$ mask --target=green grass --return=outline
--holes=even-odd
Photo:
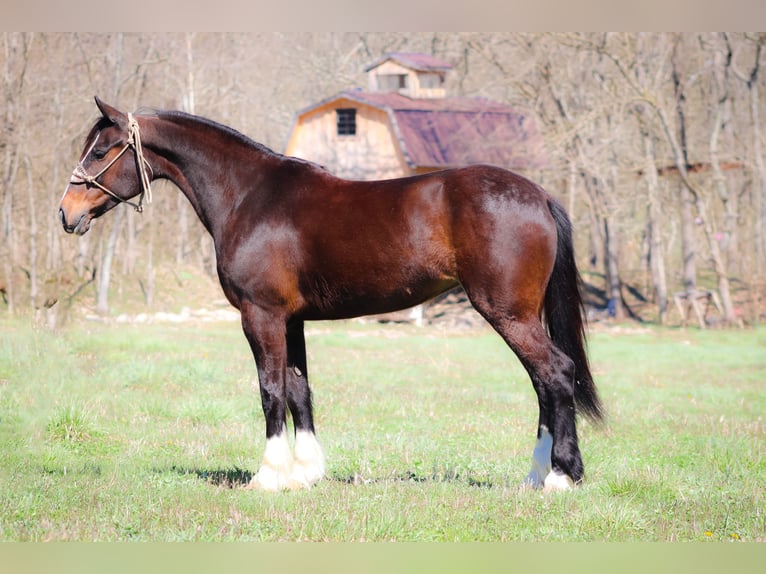
[[[309,491],[268,494],[241,489],[257,468],[262,453],[264,428],[250,352],[237,324],[139,325],[73,324],[57,335],[8,318],[0,320],[0,540],[200,540],[637,541],[766,540],[764,489],[766,485],[766,330],[712,331],[654,329],[642,332],[598,331],[591,336],[590,352],[600,389],[610,415],[607,427],[599,429],[582,420],[579,428],[587,481],[574,492],[547,495],[518,487],[529,468],[537,415],[535,394],[519,363],[493,332],[445,333],[433,328],[323,323],[309,326],[307,339],[318,432],[328,460],[328,477]]]

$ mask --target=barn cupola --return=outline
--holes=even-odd
[[[365,68],[368,75],[368,84],[370,92],[395,92],[411,98],[445,98],[444,84],[447,72],[454,67],[444,60],[426,54],[416,53],[393,52],[383,56]]]

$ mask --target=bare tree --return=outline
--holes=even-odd
[[[176,264],[184,264],[190,240],[189,235],[189,228],[190,210],[188,202],[184,196],[179,193],[176,199],[176,210],[178,217],[178,233],[176,237]],[[185,42],[186,64],[186,78],[185,87],[183,95],[183,110],[192,114],[196,114],[195,102],[196,98],[195,87],[195,75],[194,52],[193,45],[194,37],[194,33],[186,33],[184,38]]]
[[[644,149],[645,165],[644,170],[647,189],[647,231],[649,246],[648,257],[654,291],[658,308],[658,319],[661,324],[666,323],[668,307],[668,292],[662,236],[662,230],[659,182],[654,141],[650,131],[642,125],[641,133]]]
[[[691,292],[712,275],[729,319],[734,315],[733,276],[753,285],[766,273],[766,175],[762,128],[764,75],[760,71],[766,34],[581,33],[577,34],[455,33],[62,34],[5,32],[1,35],[0,66],[3,75],[0,138],[0,282],[9,310],[41,305],[50,284],[66,299],[108,310],[109,284],[143,291],[146,303],[156,302],[152,285],[162,279],[155,271],[168,261],[215,274],[215,255],[210,240],[174,187],[159,185],[153,204],[142,216],[121,208],[82,238],[63,237],[54,216],[58,200],[96,112],[91,97],[97,93],[124,108],[150,107],[184,109],[229,125],[281,152],[297,111],[341,90],[366,85],[364,66],[389,50],[431,52],[456,65],[447,85],[452,94],[493,98],[519,106],[539,119],[552,161],[546,170],[530,175],[565,200],[576,223],[578,244],[595,265],[585,277],[600,286],[617,313],[630,313],[637,272],[651,278],[642,288],[656,304],[660,320],[666,319],[669,293],[680,288]]]
[[[0,145],[4,152],[2,180],[2,206],[0,212],[0,224],[2,231],[2,239],[0,243],[0,257],[3,261],[4,290],[9,312],[13,314],[15,303],[15,292],[14,269],[17,260],[16,245],[16,235],[14,227],[14,193],[16,178],[21,160],[21,145],[26,125],[26,118],[21,115],[21,105],[24,99],[29,61],[29,56],[34,38],[32,34],[3,32],[4,61],[4,111]]]
[[[636,99],[648,105],[658,120],[661,131],[672,151],[676,168],[682,184],[682,228],[686,230],[688,243],[694,245],[689,228],[689,216],[685,215],[684,208],[688,203],[685,196],[687,191],[697,211],[697,221],[704,231],[717,280],[725,315],[724,320],[730,322],[734,320],[734,314],[730,291],[728,275],[717,238],[714,220],[709,216],[707,201],[704,193],[692,180],[690,174],[691,166],[688,155],[687,126],[685,102],[688,77],[684,77],[680,69],[679,58],[682,36],[676,35],[673,42],[672,75],[675,96],[674,101],[675,122],[660,93],[648,91],[639,84],[635,76],[631,71],[632,66],[611,49],[608,43],[596,44],[592,42],[591,47],[603,54],[615,65],[634,93]],[[694,288],[690,271],[693,251],[690,245],[686,245],[684,252],[684,279],[688,291]],[[689,297],[696,296],[690,292]],[[696,274],[694,280],[696,285]]]
[[[763,276],[766,268],[766,164],[764,160],[760,114],[760,99],[759,82],[760,63],[766,42],[766,34],[745,35],[745,44],[752,44],[754,51],[752,58],[752,63],[748,72],[742,72],[735,66],[731,67],[734,75],[747,86],[750,129],[752,145],[751,150],[751,160],[754,178],[753,201],[755,223],[754,228],[755,255],[756,263],[755,267],[757,275]],[[732,40],[727,38],[730,44]]]
[[[598,116],[590,114],[575,116],[566,98],[579,97],[572,91],[567,91],[567,97],[562,93],[561,80],[553,77],[553,62],[551,58],[544,64],[542,75],[563,127],[564,137],[568,138],[567,145],[572,149],[571,158],[574,163],[572,169],[580,173],[594,227],[591,237],[602,245],[595,250],[603,255],[603,269],[606,280],[605,290],[610,314],[622,319],[626,314],[622,293],[622,282],[620,274],[620,225],[618,221],[619,212],[616,199],[617,173],[617,159],[610,139],[615,133],[612,128],[613,117],[605,104],[594,104],[600,112]],[[593,101],[580,102],[580,109],[592,108]],[[572,82],[580,80],[576,76]]]

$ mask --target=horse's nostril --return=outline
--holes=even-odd
[[[58,213],[59,217],[59,219],[64,229],[67,233],[72,233],[74,230],[74,226],[72,226],[68,225],[66,218],[65,212],[64,212],[63,208],[60,208]]]
[[[62,225],[64,229],[67,233],[73,233],[79,221],[75,223],[70,225],[67,221],[67,219],[63,208],[59,208],[59,218]]]

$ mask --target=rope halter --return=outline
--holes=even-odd
[[[147,202],[151,204],[152,196],[150,181],[154,174],[149,162],[144,158],[138,122],[131,113],[128,113],[128,136],[126,144],[116,156],[103,168],[96,175],[89,175],[85,169],[81,160],[75,168],[69,184],[90,184],[99,188],[104,192],[120,202],[130,205],[140,214],[143,210],[143,202],[145,197]],[[141,192],[137,203],[121,197],[96,180],[113,166],[129,148],[133,149],[136,157],[137,169],[141,185]],[[83,160],[89,155],[90,148],[83,158]],[[147,168],[152,174],[147,173]],[[92,148],[95,143],[95,139]]]

